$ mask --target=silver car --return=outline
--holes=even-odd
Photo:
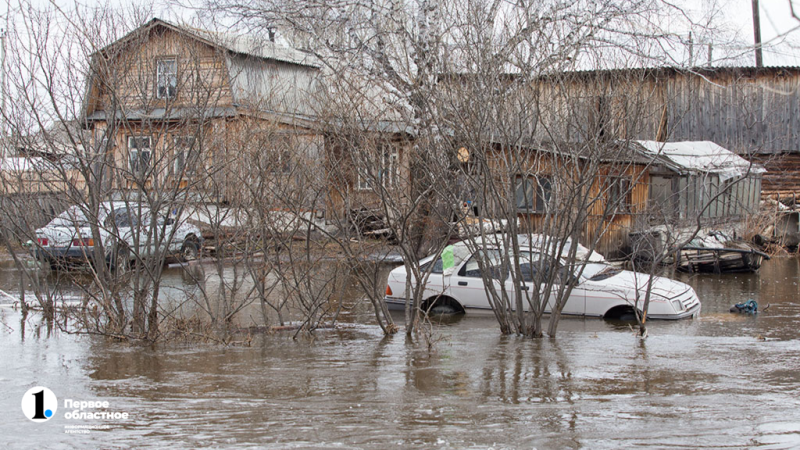
[[[199,228],[186,222],[176,223],[173,218],[161,215],[156,218],[156,230],[151,231],[151,212],[148,207],[137,203],[125,202],[102,202],[95,220],[99,229],[99,236],[105,262],[113,267],[133,261],[136,257],[151,254],[156,248],[155,243],[160,242],[159,250],[166,251],[167,256],[174,256],[185,262],[199,258],[203,240]],[[94,263],[94,239],[91,228],[92,221],[86,216],[87,207],[83,205],[75,205],[60,214],[45,226],[36,230],[37,241],[33,246],[33,254],[37,259],[59,265],[66,263]]]

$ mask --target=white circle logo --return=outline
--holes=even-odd
[[[58,400],[54,393],[46,387],[38,386],[28,390],[23,397],[21,404],[22,410],[26,417],[35,422],[45,422],[54,416],[57,410]]]

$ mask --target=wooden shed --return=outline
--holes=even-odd
[[[541,77],[534,85],[544,100],[542,120],[552,130],[562,122],[571,126],[558,132],[570,139],[590,138],[599,134],[612,139],[654,140],[662,142],[711,141],[768,169],[763,175],[763,196],[800,197],[800,121],[800,67],[696,67],[690,68],[656,67],[642,68],[580,71],[559,73]]]
[[[636,141],[635,145],[643,156],[651,158],[649,202],[647,210],[650,226],[684,221],[695,222],[698,216],[704,224],[728,223],[745,217],[758,211],[761,194],[762,176],[766,171],[762,166],[752,163],[715,143],[707,141],[678,142]]]

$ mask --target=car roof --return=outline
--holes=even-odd
[[[464,255],[469,256],[477,248],[488,248],[503,249],[503,244],[508,238],[502,235],[498,234],[496,235],[487,235],[485,239],[481,237],[476,237],[470,240],[466,240],[453,244],[453,251],[455,255]],[[525,250],[542,252],[545,246],[555,249],[559,247],[561,241],[557,239],[546,235],[538,234],[518,234],[517,239],[521,250]],[[595,251],[591,251],[586,247],[569,239],[564,242],[561,257],[565,258],[569,256],[570,249],[573,245],[577,246],[575,255],[577,260],[595,262],[605,262],[605,258],[600,254]]]

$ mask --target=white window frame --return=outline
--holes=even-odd
[[[378,149],[380,157],[380,166],[377,172],[377,177],[380,181],[381,185],[386,188],[396,186],[399,176],[399,152],[396,146],[389,144],[380,145]],[[358,169],[356,184],[356,189],[360,191],[365,191],[373,188],[367,169],[362,167]]]
[[[133,174],[138,176],[147,172],[150,168],[152,161],[152,136],[128,136],[129,168]],[[142,164],[143,161],[147,161],[145,165]],[[146,142],[147,145],[141,145]]]
[[[172,99],[176,97],[177,91],[177,57],[165,57],[156,59],[156,99]]]

